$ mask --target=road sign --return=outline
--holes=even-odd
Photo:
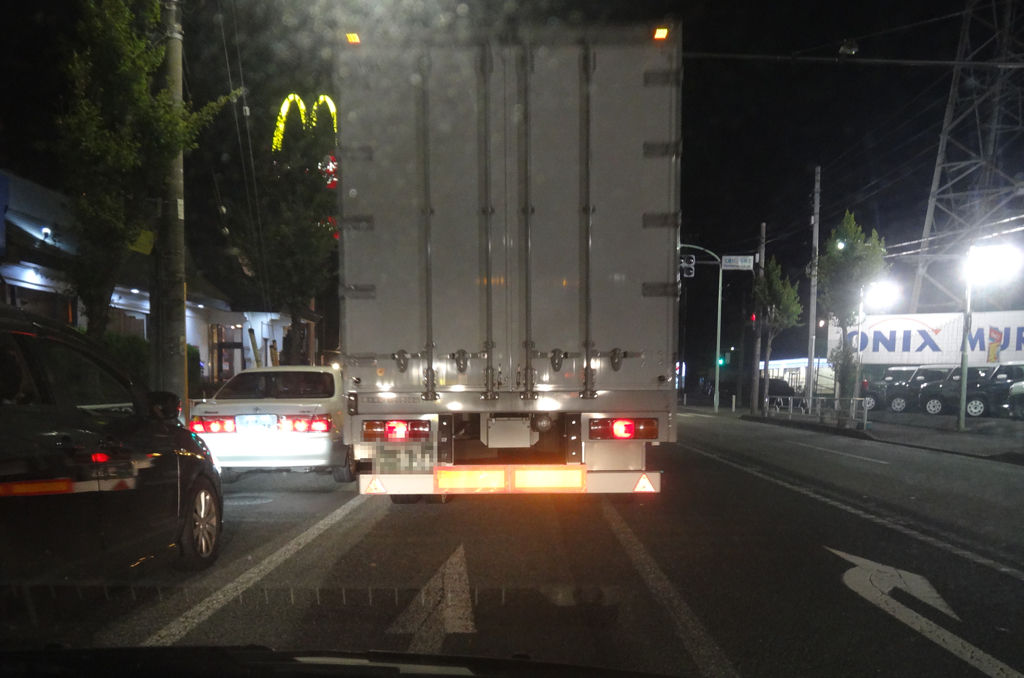
[[[753,271],[754,255],[722,255],[722,266],[723,270],[740,270]]]

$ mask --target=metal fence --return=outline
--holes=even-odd
[[[868,409],[864,408],[865,398],[844,398],[824,397],[806,398],[802,396],[770,396],[765,403],[765,411],[768,417],[785,417],[789,419],[815,420],[823,424],[846,428],[867,428],[867,417]]]

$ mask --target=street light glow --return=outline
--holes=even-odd
[[[1024,265],[1024,254],[1015,246],[1003,244],[1001,245],[973,246],[969,249],[964,265],[963,273],[965,280],[973,286],[984,286],[999,282],[1013,280]]]
[[[870,283],[865,289],[865,305],[869,308],[879,310],[887,310],[893,307],[900,297],[900,289],[898,285],[889,280],[881,280]]]

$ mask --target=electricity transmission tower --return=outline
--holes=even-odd
[[[967,0],[927,207],[910,306],[910,312],[957,309],[963,301],[959,283],[949,279],[949,259],[962,257],[973,240],[1006,229],[1009,222],[1019,224],[1024,217],[1024,103],[1020,63],[1024,54],[1016,0]],[[937,263],[935,274],[928,270]]]

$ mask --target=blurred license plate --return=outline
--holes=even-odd
[[[254,431],[275,430],[277,427],[277,416],[272,414],[263,414],[259,415],[235,415],[236,430],[240,431]]]

